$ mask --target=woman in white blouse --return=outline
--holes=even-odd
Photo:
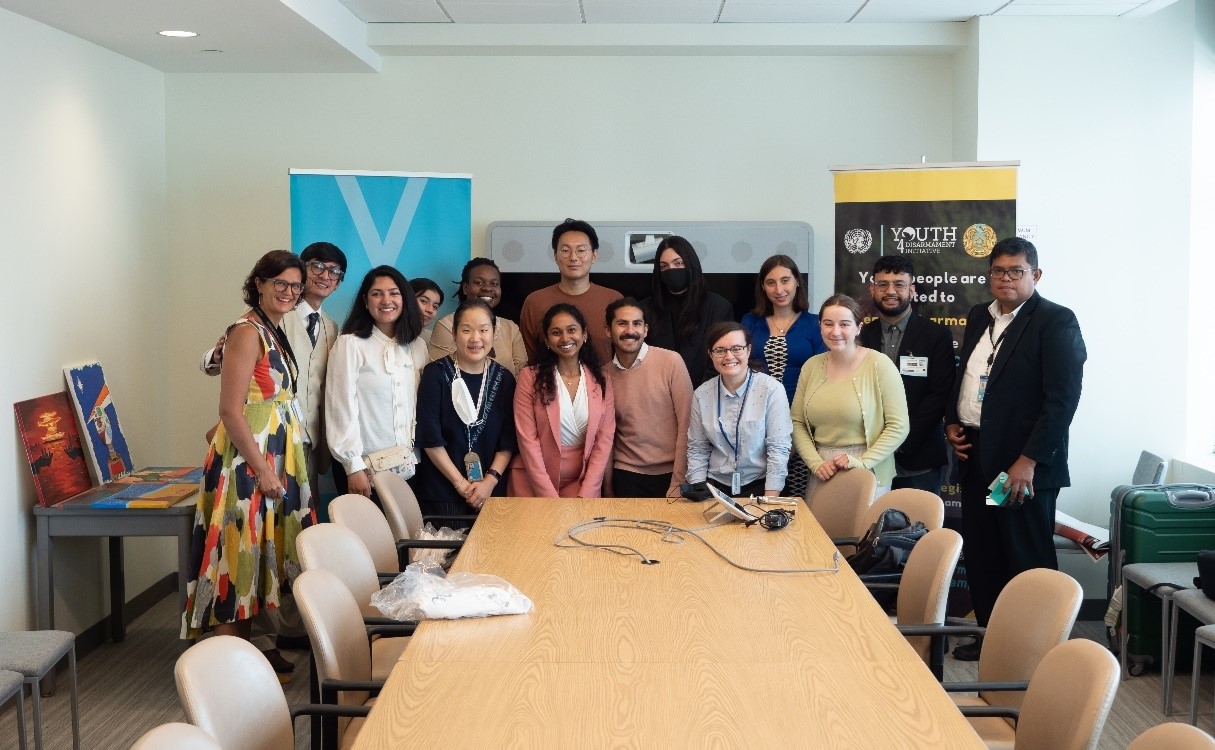
[[[380,471],[392,471],[407,479],[413,476],[417,461],[414,439],[418,382],[428,359],[425,342],[419,337],[422,327],[420,310],[408,280],[392,266],[377,266],[365,276],[348,317],[329,355],[325,404],[326,435],[332,455],[341,462],[347,475],[349,492],[371,497],[371,474]]]
[[[611,454],[615,430],[615,408],[611,381],[604,376],[589,337],[585,316],[572,305],[563,303],[552,306],[545,314],[542,324],[546,347],[537,352],[537,364],[522,369],[515,395],[514,412],[519,452],[512,467],[509,486],[509,495],[529,497],[601,497],[604,476]]]

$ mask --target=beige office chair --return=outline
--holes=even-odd
[[[389,671],[407,645],[411,623],[403,623],[387,618],[371,604],[371,596],[379,590],[380,584],[370,553],[358,535],[350,529],[335,523],[313,525],[299,534],[296,542],[302,568],[306,572],[310,570],[325,570],[335,575],[345,586],[357,603],[365,625],[372,629],[393,626],[392,631],[402,635],[393,637],[376,637],[372,645],[375,655],[375,664]],[[376,679],[386,678],[387,672],[378,667],[373,673]],[[314,645],[313,657],[317,658]]]
[[[949,589],[962,546],[962,538],[957,532],[946,528],[937,528],[930,531],[919,540],[908,556],[898,588],[895,621],[897,625],[943,624],[945,620]],[[909,642],[941,680],[946,637],[942,634],[934,639],[927,636],[907,636]]]
[[[375,702],[371,690],[377,692],[399,657],[399,653],[393,658],[382,650],[375,650],[364,632],[359,605],[341,579],[329,571],[313,568],[301,574],[293,584],[293,593],[312,646],[322,704],[357,706],[370,706]],[[345,747],[350,736],[358,731],[362,724],[362,718],[339,718],[334,726],[325,721],[328,741],[322,741],[323,747],[334,747],[333,737]],[[383,675],[378,679],[373,679],[373,671]],[[373,670],[373,658],[380,661]]]
[[[393,533],[384,513],[368,498],[358,494],[347,494],[335,498],[329,506],[329,514],[332,521],[355,532],[363,542],[371,556],[376,571],[381,574],[395,574],[400,572],[397,550]]]
[[[1215,739],[1196,727],[1184,723],[1168,722],[1148,729],[1127,746],[1126,750],[1215,750]]]
[[[382,618],[381,612],[370,604],[371,595],[380,590],[380,583],[372,556],[362,539],[355,531],[335,523],[313,525],[302,531],[297,537],[296,543],[299,554],[301,566],[304,570],[323,569],[334,573],[342,580],[358,602],[364,617]]]
[[[911,488],[902,488],[892,490],[876,500],[860,517],[860,521],[854,529],[854,537],[862,537],[885,510],[893,508],[903,511],[913,523],[918,522],[923,523],[926,529],[930,531],[942,528],[944,521],[944,504],[941,498],[932,492]]]
[[[876,479],[873,473],[865,469],[848,469],[839,471],[830,480],[819,485],[808,502],[808,506],[814,517],[831,539],[846,538],[852,535],[860,519],[873,502],[876,485]]]
[[[985,633],[979,659],[977,683],[949,683],[944,686],[950,692],[980,692],[975,696],[953,695],[954,701],[961,707],[1021,707],[1026,697],[1022,692],[1045,655],[1068,638],[1077,616],[1083,591],[1077,582],[1065,574],[1054,570],[1040,568],[1023,572],[1012,579],[998,597]],[[992,747],[1013,747],[1014,725],[1009,719],[994,717],[971,718],[972,727]],[[955,634],[961,630],[975,630],[945,626],[942,630]],[[993,684],[1010,687],[1000,690],[991,689]]]
[[[222,746],[205,731],[191,724],[175,722],[160,725],[150,730],[143,735],[132,745],[131,750],[223,750]]]
[[[369,708],[306,705],[289,710],[282,688],[272,667],[258,649],[244,639],[231,636],[212,636],[198,642],[179,657],[175,667],[175,679],[181,704],[188,721],[214,738],[220,747],[247,750],[294,750],[295,744],[292,721],[295,716],[303,714],[342,716],[367,716]]]
[[[456,540],[422,540],[421,535],[426,521],[430,520],[439,526],[445,523],[465,525],[473,523],[477,517],[472,515],[423,517],[416,496],[406,481],[390,472],[379,472],[373,479],[373,484],[380,499],[383,510],[396,541],[398,558],[402,549],[408,549],[407,563],[417,560],[419,549],[461,549],[463,542]]]
[[[1119,684],[1120,668],[1117,659],[1102,645],[1086,639],[1075,639],[1057,645],[1044,656],[1032,676],[1016,721],[1015,737],[984,738],[990,748],[1010,748],[1014,750],[1095,750]]]

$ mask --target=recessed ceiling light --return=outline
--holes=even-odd
[[[158,32],[161,36],[185,38],[198,36],[199,35],[195,32],[180,30],[165,30]]]

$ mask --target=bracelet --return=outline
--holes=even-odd
[[[485,474],[492,476],[498,481],[496,482],[501,482],[502,478],[501,473],[495,469],[491,467],[485,471]]]

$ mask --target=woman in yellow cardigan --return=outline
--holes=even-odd
[[[894,453],[910,431],[904,387],[898,371],[887,355],[859,346],[857,342],[862,316],[858,303],[847,295],[837,294],[827,299],[820,309],[820,329],[828,351],[810,358],[802,368],[791,407],[793,426],[793,445],[811,472],[805,499],[810,500],[818,486],[831,480],[840,470],[862,468],[873,472],[877,479],[877,496],[888,490],[895,473]]]

